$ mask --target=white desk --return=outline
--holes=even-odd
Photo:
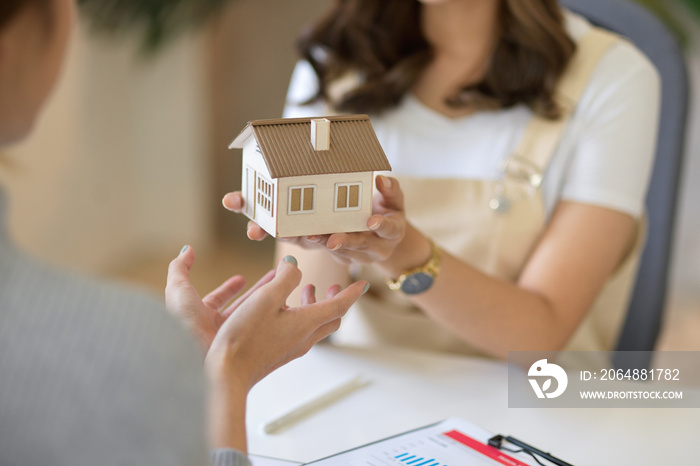
[[[700,429],[700,410],[692,409],[509,409],[507,397],[507,365],[501,362],[401,349],[364,350],[320,345],[302,358],[280,369],[257,385],[251,392],[248,411],[249,449],[251,453],[300,461],[309,461],[453,416],[461,417],[495,433],[512,435],[576,465],[675,465],[700,464],[697,436]],[[357,372],[364,372],[373,383],[284,431],[274,434],[263,434],[261,424]]]

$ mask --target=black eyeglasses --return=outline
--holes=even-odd
[[[555,457],[548,453],[540,450],[536,448],[510,436],[496,435],[488,440],[489,445],[500,450],[508,451],[514,453],[524,452],[530,455],[539,464],[543,466],[547,466],[538,459],[538,456],[548,461],[552,464],[559,466],[573,466],[573,465]],[[517,450],[509,448],[503,445],[504,441],[521,448]]]

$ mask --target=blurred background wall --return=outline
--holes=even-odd
[[[206,252],[221,243],[246,243],[244,220],[223,210],[220,201],[222,194],[240,187],[240,154],[226,149],[228,144],[250,119],[280,117],[290,72],[295,62],[294,39],[305,24],[328,4],[321,0],[296,0],[290,3],[271,0],[235,0],[204,30],[177,39],[153,56],[139,55],[137,37],[108,37],[91,33],[81,19],[62,78],[32,138],[8,153],[15,166],[0,170],[0,176],[11,198],[11,229],[18,242],[26,249],[54,263],[90,272],[109,273],[176,254],[183,244],[191,244]],[[260,245],[245,244],[249,248],[270,250],[271,242]]]
[[[15,165],[2,173],[11,195],[11,228],[18,242],[28,250],[55,263],[93,272],[103,272],[132,264],[146,255],[174,251],[186,241],[209,245],[213,235],[211,209],[206,208],[209,203],[211,170],[208,135],[210,116],[205,89],[207,71],[201,54],[205,46],[203,37],[187,37],[173,44],[157,56],[145,62],[136,54],[134,41],[116,42],[90,35],[81,27],[74,36],[69,58],[60,83],[31,138],[9,153]]]
[[[226,212],[220,205],[221,195],[240,186],[240,154],[226,148],[248,120],[280,116],[289,77],[296,60],[293,41],[304,26],[331,5],[325,0],[234,0],[204,29],[177,39],[148,60],[138,54],[135,40],[112,39],[88,33],[85,27],[79,28],[63,78],[33,137],[10,154],[16,162],[14,168],[0,170],[12,200],[11,223],[13,233],[23,247],[52,262],[90,272],[115,275],[152,264],[158,286],[163,283],[167,262],[185,244],[192,244],[198,252],[210,255],[210,267],[236,256],[259,258],[260,267],[268,267],[272,242],[252,243],[245,238],[245,219]],[[679,225],[672,272],[673,300],[691,303],[692,308],[700,311],[700,183],[700,111],[700,35],[696,21],[687,27],[691,35],[687,53],[693,89],[686,165],[682,185]]]

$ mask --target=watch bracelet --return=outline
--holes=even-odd
[[[419,272],[428,273],[434,278],[437,278],[438,273],[439,273],[442,260],[442,252],[432,239],[428,238],[431,250],[431,254],[426,263],[421,266],[410,269],[401,273],[396,280],[388,277],[384,280],[391,291],[401,291],[401,286],[408,276]]]

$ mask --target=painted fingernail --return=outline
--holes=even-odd
[[[188,250],[189,246],[190,245],[187,245],[183,246],[183,247],[180,252],[180,255],[184,253],[184,252]]]
[[[312,294],[315,295],[316,291],[316,287],[313,285],[311,286],[312,292]]]
[[[370,288],[370,284],[368,283],[367,283],[364,288],[363,295],[367,293],[367,292]]]
[[[298,263],[295,257],[291,255],[286,255],[283,260],[286,262],[292,263],[294,266],[298,266]]]

